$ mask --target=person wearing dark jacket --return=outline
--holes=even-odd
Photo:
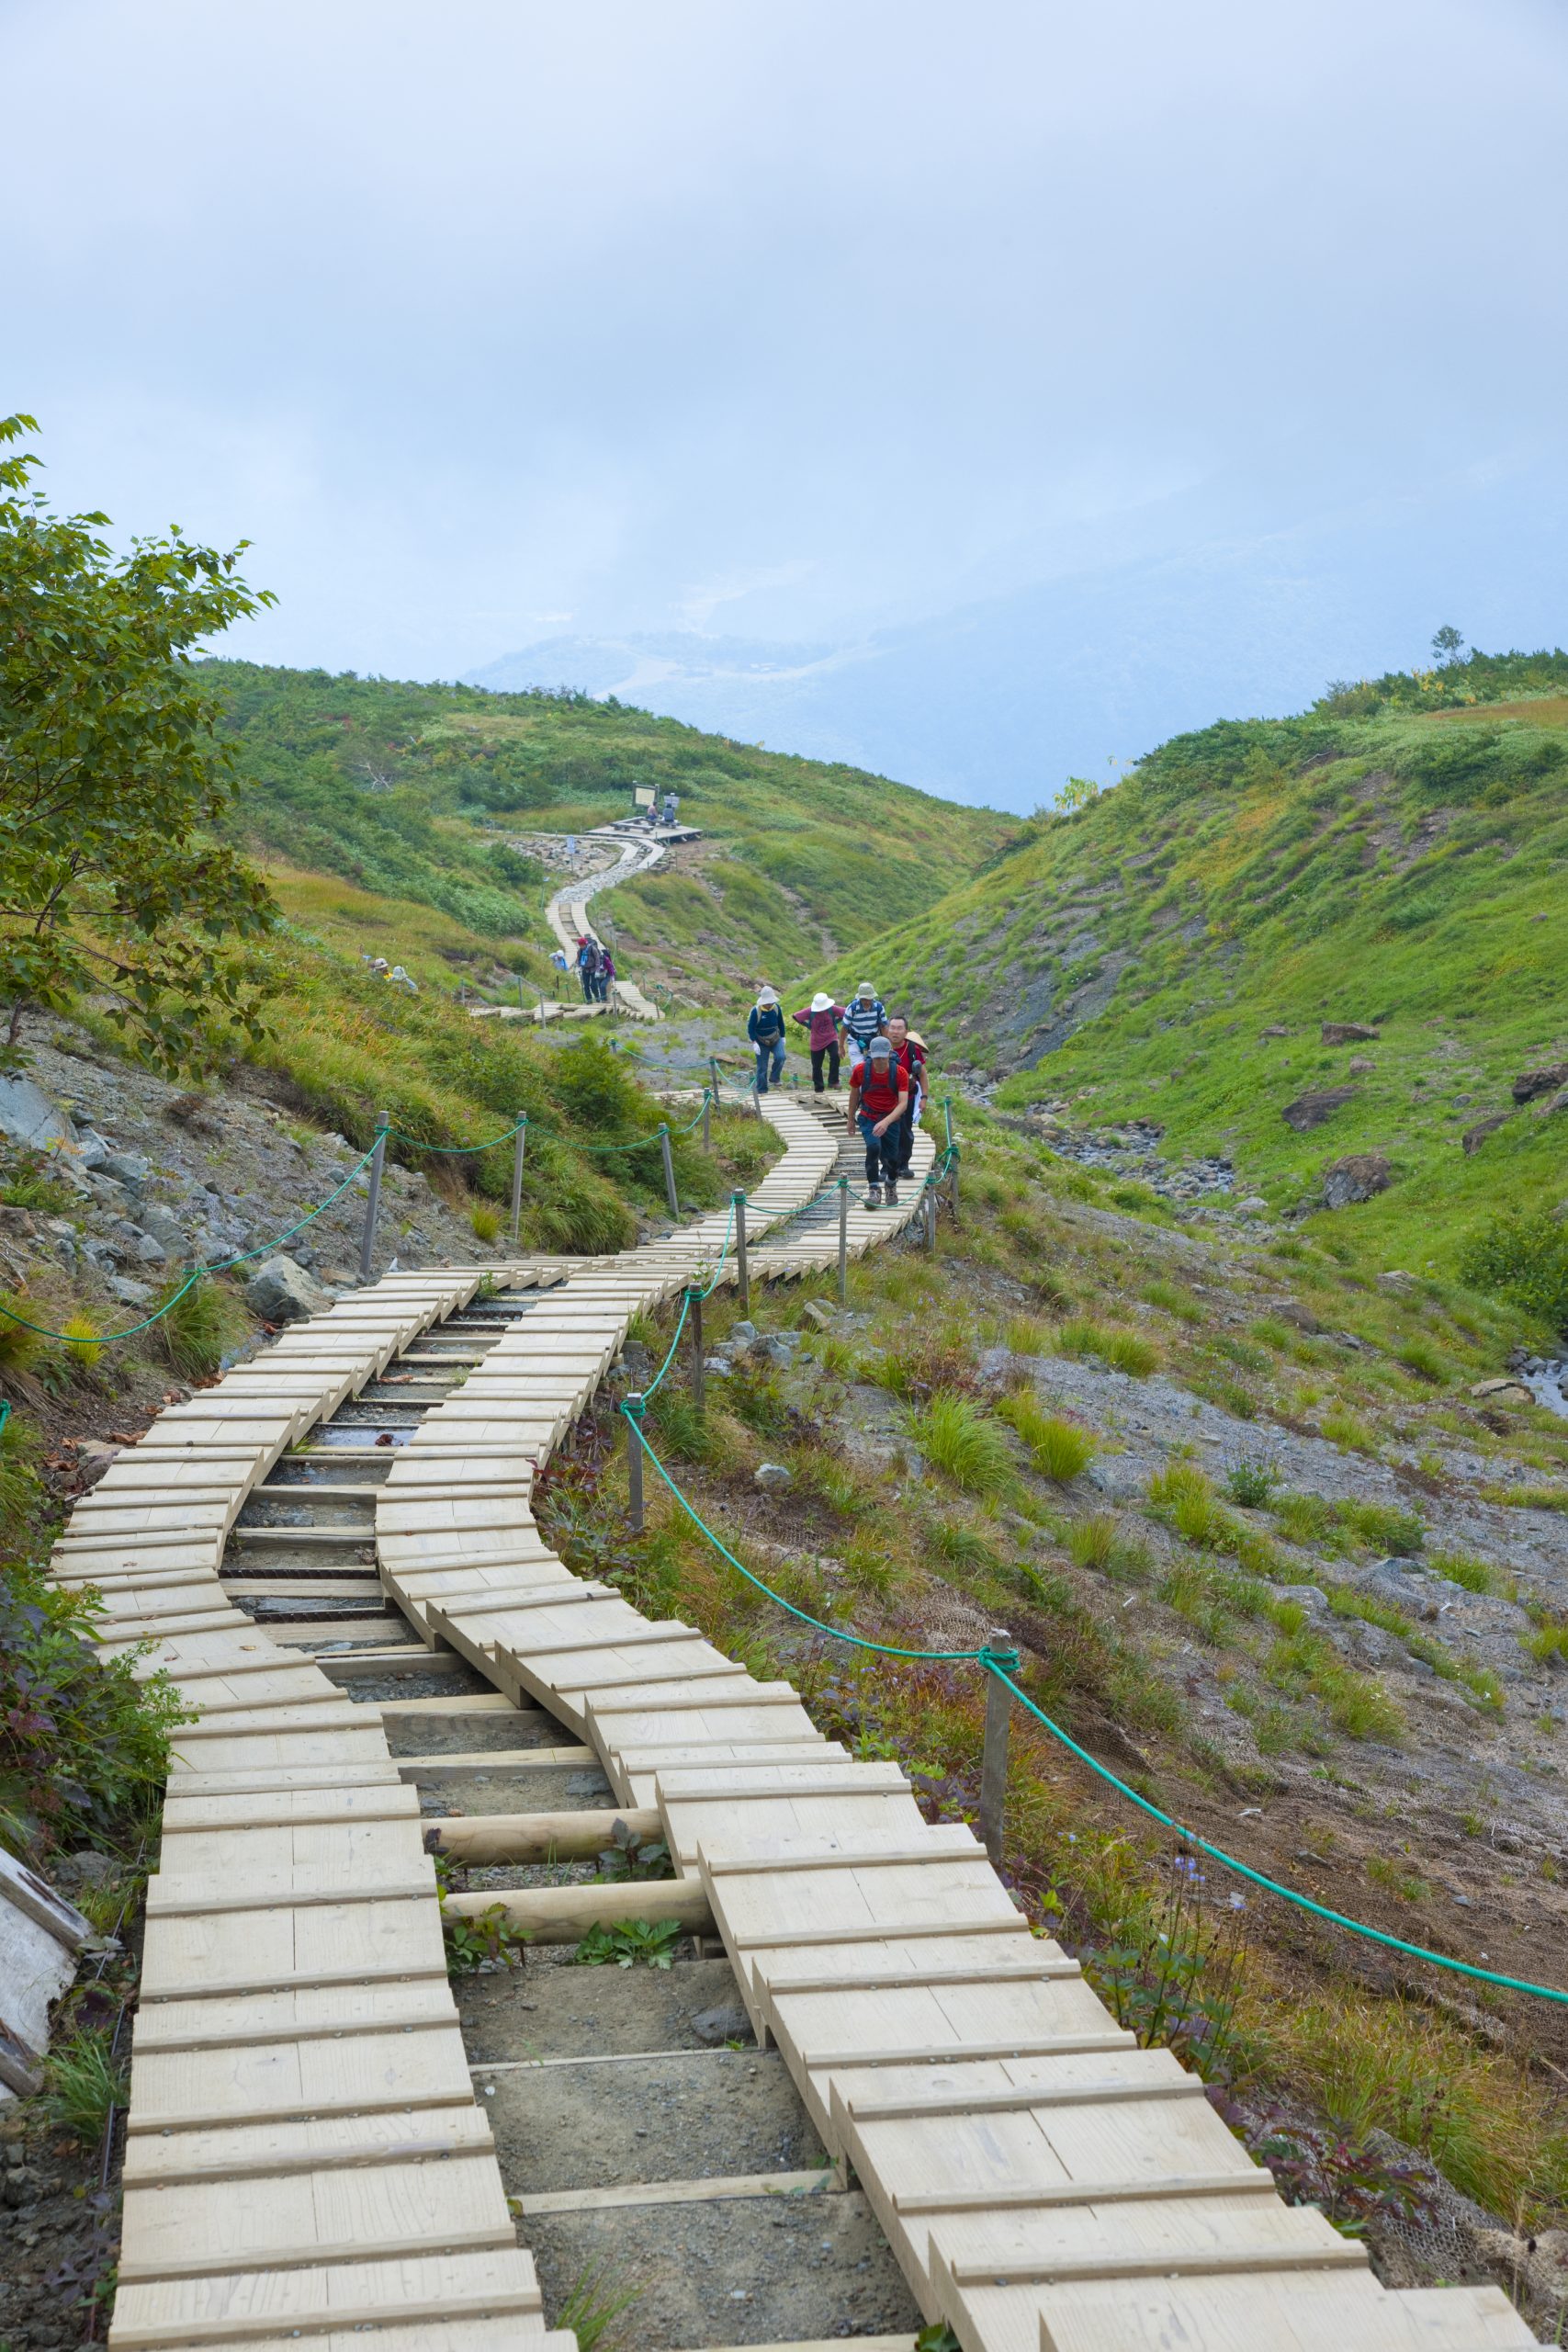
[[[890,1042],[881,1035],[871,1038],[863,1059],[852,1076],[849,1108],[850,1132],[859,1132],[866,1147],[867,1207],[897,1206],[900,1122],[908,1099],[908,1080],[895,1057]]]
[[[824,1091],[824,1061],[829,1065],[827,1085],[835,1091],[839,1086],[840,1060],[839,1029],[846,1010],[825,992],[818,991],[808,1007],[794,1013],[795,1022],[807,1027],[814,1090],[819,1094]]]
[[[596,980],[600,952],[596,941],[589,934],[580,936],[576,963],[581,984],[584,1002],[593,1002],[596,997]]]
[[[852,1053],[857,1046],[863,1052],[872,1037],[882,1030],[886,1019],[886,1007],[870,983],[862,983],[843,1016],[843,1025],[847,1041]]]
[[[781,1079],[786,1048],[786,1031],[778,992],[766,985],[761,989],[748,1021],[748,1035],[756,1051],[756,1090],[759,1094],[767,1092]]]

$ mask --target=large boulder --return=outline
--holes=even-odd
[[[1356,1099],[1359,1091],[1359,1088],[1348,1087],[1308,1090],[1282,1109],[1281,1117],[1297,1132],[1305,1133],[1324,1124],[1343,1105]]]
[[[1511,1091],[1516,1104],[1523,1104],[1568,1086],[1568,1062],[1561,1062],[1523,1071],[1514,1080]]]
[[[245,1286],[245,1304],[265,1321],[277,1324],[307,1319],[325,1310],[332,1303],[328,1293],[301,1267],[288,1256],[276,1255],[259,1265]]]
[[[1356,1023],[1326,1022],[1322,1024],[1321,1038],[1324,1045],[1334,1046],[1367,1042],[1379,1042],[1381,1032],[1370,1024]]]
[[[27,1078],[0,1076],[0,1134],[28,1150],[73,1154],[75,1147],[74,1131],[67,1119],[36,1083]]]
[[[1323,1204],[1330,1210],[1362,1203],[1387,1189],[1394,1176],[1391,1162],[1382,1154],[1374,1152],[1348,1156],[1326,1166],[1323,1174]]]

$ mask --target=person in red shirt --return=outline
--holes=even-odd
[[[813,998],[809,1006],[793,1014],[794,1022],[807,1027],[814,1090],[819,1094],[824,1091],[824,1060],[829,1064],[826,1086],[836,1091],[839,1085],[840,1056],[839,1030],[846,1008],[820,990]]]
[[[900,1124],[908,1102],[908,1081],[887,1037],[877,1035],[869,1040],[863,1058],[852,1072],[849,1108],[850,1132],[861,1134],[866,1148],[867,1207],[897,1206]]]

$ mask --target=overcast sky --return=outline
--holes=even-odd
[[[1561,0],[0,0],[3,406],[36,413],[57,503],[103,505],[121,526],[254,540],[249,571],[281,604],[232,647],[263,658],[423,676],[457,673],[538,637],[673,627],[807,639],[936,611],[1043,574],[1159,501],[1224,530],[1233,512],[1455,475],[1476,481],[1562,456],[1568,14]]]

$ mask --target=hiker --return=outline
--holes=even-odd
[[[584,1002],[595,1001],[595,982],[600,953],[596,941],[589,934],[580,935],[576,962],[581,984]]]
[[[615,973],[615,968],[612,951],[607,947],[601,948],[598,979],[600,1001],[608,1004],[612,1000]]]
[[[900,1125],[908,1099],[908,1082],[888,1039],[879,1035],[869,1040],[863,1057],[852,1073],[849,1105],[850,1133],[859,1132],[866,1146],[867,1207],[897,1206]]]
[[[570,968],[569,959],[564,949],[558,945],[550,956],[551,965],[559,972],[563,974]]]
[[[887,1034],[908,1090],[908,1101],[900,1120],[898,1174],[903,1178],[910,1175],[914,1131],[919,1123],[926,1089],[926,1064],[923,1042],[909,1029],[906,1017],[895,1014],[887,1019]]]
[[[792,1015],[795,1022],[807,1027],[814,1091],[819,1094],[824,1092],[824,1061],[829,1065],[828,1086],[836,1091],[840,1082],[840,1055],[839,1027],[846,1010],[825,992],[818,991],[807,1007]]]
[[[771,1084],[780,1080],[785,1057],[785,1026],[778,992],[770,986],[761,986],[748,1021],[748,1035],[756,1052],[756,1090],[759,1094],[768,1092]]]
[[[405,967],[399,964],[391,967],[389,977],[392,983],[401,987],[408,992],[413,994],[418,994],[418,986]]]
[[[666,789],[663,801],[663,814],[666,826],[673,827],[676,822],[679,801],[673,791]]]
[[[855,999],[846,1009],[843,1018],[843,1025],[847,1041],[863,1053],[872,1038],[883,1030],[886,1018],[886,1008],[870,983],[862,983],[857,989]]]

